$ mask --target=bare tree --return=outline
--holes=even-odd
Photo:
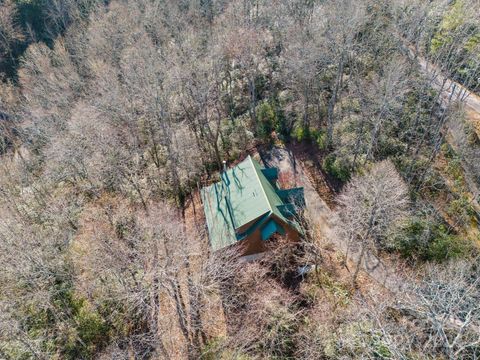
[[[379,333],[388,351],[398,358],[409,358],[409,354],[429,354],[432,358],[465,359],[477,359],[480,349],[480,334],[478,325],[480,321],[480,309],[478,305],[479,291],[479,275],[476,260],[456,261],[442,266],[431,264],[410,279],[405,281],[406,285],[403,291],[390,299],[377,298],[366,306],[366,311],[362,317],[372,322]]]
[[[82,90],[82,80],[78,75],[67,50],[61,40],[55,43],[53,51],[43,43],[30,45],[25,54],[23,65],[19,72],[19,79],[22,86],[24,100],[25,112],[29,119],[25,126],[33,126],[31,134],[35,146],[41,147],[47,142],[49,138],[63,130],[71,113],[72,104]]]
[[[257,118],[256,109],[260,96],[257,89],[259,77],[262,73],[262,67],[267,67],[266,60],[268,52],[272,47],[272,36],[269,30],[259,26],[257,19],[255,21],[245,20],[238,16],[239,13],[247,19],[256,14],[250,11],[249,1],[245,1],[242,11],[239,5],[232,3],[225,12],[219,19],[219,25],[216,30],[214,48],[216,54],[224,59],[226,76],[229,81],[229,92],[234,91],[235,82],[243,81],[237,88],[241,91],[246,90],[248,102],[248,112],[254,132],[257,128]],[[231,92],[230,97],[235,96]]]
[[[340,225],[344,239],[348,242],[348,249],[360,249],[360,253],[356,255],[356,265],[353,276],[353,282],[355,282],[366,255],[375,254],[378,250],[388,246],[392,233],[400,223],[407,215],[408,196],[407,187],[397,172],[393,164],[389,160],[374,164],[364,175],[357,175],[346,186],[339,198],[340,208],[339,213],[341,220]]]
[[[7,82],[3,83],[0,83],[0,154],[4,153],[8,150],[19,146],[21,129],[19,125],[18,114],[20,111],[20,93],[12,82]]]
[[[319,89],[321,87],[319,79],[321,75],[325,72],[328,62],[328,57],[325,56],[324,39],[322,36],[325,30],[326,22],[321,11],[317,8],[312,10],[307,8],[305,16],[300,22],[291,24],[285,43],[285,49],[282,54],[283,63],[284,81],[287,88],[293,90],[301,102],[301,109],[299,112],[303,114],[303,120],[302,127],[306,129],[310,129],[310,120],[312,111],[311,107],[314,106],[318,116],[317,123],[320,123],[320,112],[321,100]]]
[[[128,334],[137,337],[134,351],[145,351],[150,349],[160,356],[167,358],[183,357],[197,359],[201,349],[206,343],[209,333],[217,331],[215,327],[222,308],[220,300],[222,292],[226,285],[239,270],[238,255],[232,251],[209,256],[205,248],[201,233],[194,235],[187,234],[183,223],[178,218],[180,213],[170,208],[165,204],[151,205],[146,213],[140,214],[127,209],[127,203],[110,207],[105,213],[99,208],[91,208],[92,215],[85,220],[80,241],[90,249],[87,254],[79,254],[78,263],[85,271],[83,275],[84,292],[97,294],[92,300],[100,306],[105,301],[112,301],[121,305],[125,312],[122,321],[132,324],[132,329],[139,329]],[[120,341],[129,343],[127,338]]]
[[[333,139],[333,135],[335,111],[335,107],[340,98],[343,84],[344,72],[345,67],[353,53],[356,43],[355,36],[358,31],[360,26],[365,19],[365,10],[363,2],[355,2],[348,0],[328,2],[325,5],[325,14],[329,20],[326,25],[326,32],[325,37],[331,61],[335,68],[335,73],[327,109],[327,145],[331,146]]]
[[[7,57],[11,56],[13,50],[13,46],[20,41],[24,40],[24,35],[21,29],[17,23],[17,9],[15,3],[11,0],[5,0],[0,5],[0,61],[3,57]]]
[[[418,283],[414,282],[406,293],[406,297],[401,297],[398,306],[401,313],[419,320],[420,328],[428,334],[427,343],[432,350],[445,354],[449,359],[468,358],[476,358],[480,350],[480,334],[479,327],[480,321],[479,292],[480,277],[475,263],[460,262],[450,264],[439,271],[439,270],[431,266],[428,270],[425,278]]]

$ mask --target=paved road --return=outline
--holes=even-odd
[[[442,102],[447,105],[451,101],[458,101],[464,104],[466,120],[472,124],[475,131],[480,137],[480,96],[454,81],[443,75],[439,68],[427,61],[421,56],[417,55],[412,47],[408,47],[407,50],[409,58],[416,60],[425,74],[433,80],[432,87],[441,93]],[[476,208],[480,210],[480,205],[477,199],[480,195],[480,190],[475,181],[475,175],[471,171],[470,166],[464,163],[463,166],[465,172],[467,185],[473,196],[472,201]],[[461,146],[455,140],[455,136],[449,136],[448,139],[453,148],[461,152]]]
[[[463,102],[466,108],[480,115],[480,96],[469,90],[459,83],[454,81],[443,75],[440,69],[436,66],[428,61],[416,52],[413,46],[409,46],[403,41],[403,47],[408,57],[413,60],[417,61],[421,69],[430,77],[434,79],[433,86],[437,91],[441,91],[442,98],[445,102],[449,99]]]
[[[449,99],[456,101],[461,101],[464,103],[465,107],[480,114],[480,97],[460,84],[444,76],[437,67],[429,63],[423,57],[417,57],[417,61],[423,71],[434,78],[433,86],[437,91],[442,90],[442,98],[445,102]]]

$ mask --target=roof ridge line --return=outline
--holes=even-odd
[[[267,202],[270,212],[271,213],[273,213],[272,205],[270,202],[270,200],[267,195],[264,188],[262,181],[261,181],[258,173],[252,158],[249,154],[248,157],[249,158],[254,170],[254,172],[258,180],[263,194]]]

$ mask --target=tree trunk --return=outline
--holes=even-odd
[[[358,259],[357,259],[355,271],[352,278],[352,283],[354,287],[356,284],[357,278],[360,271],[361,266],[364,258],[365,252],[365,245],[362,245],[361,252]]]
[[[253,74],[252,76],[249,80],[249,89],[251,101],[250,102],[250,115],[252,123],[255,132],[256,134],[257,128],[256,107],[256,96],[255,81],[255,77]]]
[[[332,95],[329,101],[328,107],[327,118],[327,147],[331,147],[333,143],[333,138],[334,116],[334,110],[337,100],[338,94],[340,87],[343,74],[344,64],[344,58],[346,54],[342,53],[338,67],[337,71],[335,84]]]

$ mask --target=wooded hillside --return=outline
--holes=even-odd
[[[480,359],[480,281],[478,256],[480,238],[480,1],[476,0],[241,0],[0,0],[0,359]],[[289,158],[293,166],[282,168],[279,180],[287,187],[306,186],[307,209],[301,218],[306,234],[298,244],[280,238],[261,261],[243,263],[235,249],[211,253],[198,190],[218,180],[223,163],[235,164],[249,155],[274,162]],[[298,275],[299,267],[310,271]]]

